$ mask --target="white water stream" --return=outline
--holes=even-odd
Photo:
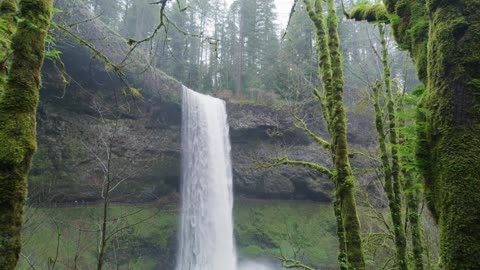
[[[229,132],[225,102],[216,98],[198,93],[183,86],[182,117],[182,207],[176,270],[270,270],[274,268],[263,263],[246,260],[238,266],[233,233],[233,195]]]
[[[181,225],[179,239],[179,247],[177,261],[177,270],[236,270],[237,263],[233,232],[233,220],[232,216],[233,198],[229,132],[225,103],[225,101],[198,93],[183,86],[182,119],[182,202]]]

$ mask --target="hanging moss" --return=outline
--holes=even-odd
[[[21,0],[18,28],[12,38],[13,59],[9,77],[0,101],[0,240],[0,269],[10,270],[15,268],[21,250],[21,227],[23,219],[23,208],[27,193],[27,177],[33,154],[36,149],[36,110],[38,102],[40,83],[40,71],[42,66],[44,54],[44,43],[51,15],[52,1],[48,0]]]

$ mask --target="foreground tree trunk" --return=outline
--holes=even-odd
[[[419,132],[419,141],[417,155],[425,181],[427,202],[438,222],[440,229],[441,256],[443,269],[480,269],[480,207],[480,135],[480,59],[480,0],[443,0],[427,1],[385,0],[385,6],[362,6],[348,14],[358,20],[390,20],[396,41],[404,48],[409,50],[416,64],[419,77],[426,86],[426,93],[420,105],[426,109],[425,128]]]
[[[27,193],[27,178],[31,163],[32,157],[36,149],[36,110],[38,102],[40,83],[40,71],[43,63],[45,38],[51,17],[52,0],[21,0],[20,5],[20,13],[16,31],[12,37],[11,48],[13,52],[13,59],[8,78],[5,86],[0,97],[0,269],[10,270],[15,268],[18,260],[21,248],[21,229],[23,218],[23,208]]]

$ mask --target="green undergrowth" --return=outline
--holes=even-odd
[[[91,269],[95,268],[97,244],[100,236],[98,230],[101,219],[101,206],[69,206],[71,207],[47,208],[28,208],[24,225],[23,244],[23,255],[20,262],[19,269],[31,269],[30,263],[38,269],[49,269],[55,260],[55,269]],[[152,206],[131,206],[117,205],[110,208],[109,223],[109,232],[119,232],[113,236],[107,249],[107,261],[108,269],[114,268],[118,264],[121,269],[158,269],[159,262],[166,261],[173,262],[174,258],[170,252],[172,244],[175,239],[176,231],[177,215],[175,210],[162,209]]]
[[[298,258],[312,265],[326,269],[335,268],[336,264],[337,242],[335,236],[335,224],[331,207],[314,203],[300,202],[245,201],[236,201],[234,212],[235,234],[239,256],[245,258],[271,259],[282,254],[292,256],[294,251],[298,251]],[[96,246],[99,240],[98,228],[101,220],[101,206],[87,206],[81,205],[52,208],[28,208],[24,225],[23,252],[18,270],[31,269],[30,263],[38,269],[48,269],[48,265],[55,261],[55,269],[76,269],[91,269],[95,268]],[[175,208],[168,208],[151,205],[134,206],[130,205],[113,205],[109,219],[111,231],[120,230],[107,249],[107,261],[108,269],[114,269],[118,263],[119,269],[173,269],[175,260],[175,243],[177,234],[178,212]]]
[[[335,221],[332,207],[313,203],[283,201],[279,202],[247,201],[235,206],[235,236],[240,256],[270,258],[282,255],[293,258],[294,252],[298,253],[297,258],[307,264],[323,268],[336,268],[337,245]]]

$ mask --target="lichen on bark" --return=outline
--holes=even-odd
[[[31,163],[32,157],[36,149],[36,110],[38,102],[40,83],[40,72],[43,62],[44,55],[45,39],[51,16],[52,0],[21,0],[19,18],[16,32],[12,35],[11,47],[13,54],[12,66],[0,99],[0,269],[14,269],[18,260],[21,248],[21,227],[23,219],[23,208],[27,193],[27,178]]]

